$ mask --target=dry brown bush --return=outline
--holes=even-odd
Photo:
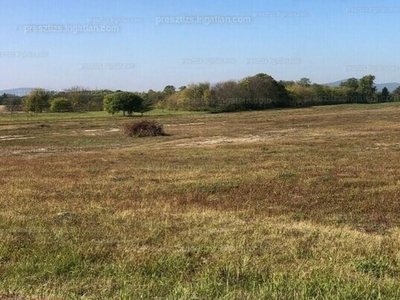
[[[124,126],[124,130],[125,134],[126,134],[133,137],[139,137],[158,136],[163,136],[168,135],[164,132],[163,127],[163,125],[158,123],[154,121],[148,121],[144,120],[146,121],[142,121],[131,124],[127,124]]]

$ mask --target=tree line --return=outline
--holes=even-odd
[[[231,80],[217,83],[212,85],[208,82],[204,82],[190,85],[172,93],[165,99],[157,103],[157,107],[162,108],[180,110],[204,110],[214,112],[222,112],[264,109],[286,107],[299,107],[321,105],[329,105],[351,103],[371,103],[400,101],[400,86],[390,94],[386,87],[379,92],[374,84],[375,76],[371,75],[367,75],[359,79],[351,78],[341,83],[340,86],[334,87],[312,83],[308,78],[303,78],[297,81],[277,81],[269,75],[262,73],[256,75],[248,77],[238,81]]]
[[[22,97],[16,95],[6,94],[0,95],[0,105],[5,106],[7,111],[11,112],[22,111],[38,113],[47,112],[74,112],[97,111],[106,111],[113,114],[122,111],[124,115],[131,116],[134,112],[143,113],[153,108],[155,103],[167,96],[164,92],[156,92],[152,90],[140,93],[126,92],[119,90],[115,91],[107,90],[90,90],[77,86],[59,92],[46,90],[41,88],[36,88],[30,91],[28,95]]]
[[[105,110],[111,114],[121,112],[125,115],[130,116],[134,113],[143,113],[154,108],[177,110],[224,112],[290,107],[297,107],[354,103],[372,103],[400,101],[400,86],[391,94],[386,87],[378,92],[374,83],[375,76],[367,75],[359,79],[351,78],[334,87],[312,83],[308,78],[302,78],[297,81],[278,81],[263,72],[237,81],[232,80],[215,83],[203,82],[181,86],[178,90],[172,85],[167,85],[162,91],[134,92],[103,90],[90,90],[77,86],[61,91],[47,91],[41,88],[33,89],[26,97],[4,94],[0,96],[0,105],[5,105],[8,111],[24,110],[28,112],[77,112]]]
[[[32,89],[29,94],[25,96],[15,96],[17,95],[4,94],[0,96],[0,105],[6,106],[6,109],[11,112],[16,111],[23,111],[40,113],[43,112],[71,112],[94,111],[103,110],[103,97],[114,92],[110,90],[89,90],[79,86],[75,86],[63,91],[47,91],[41,88]]]

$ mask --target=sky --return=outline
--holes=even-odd
[[[279,80],[297,80],[306,76],[314,83],[322,84],[353,77],[360,78],[365,75],[371,74],[376,76],[375,83],[400,82],[400,30],[400,4],[395,0],[343,0],[329,1],[307,0],[232,0],[228,1],[216,0],[69,0],[0,0],[0,90],[23,87],[39,87],[51,90],[61,90],[76,86],[92,89],[104,89],[134,91],[163,90],[165,86],[172,85],[178,88],[192,83],[237,80],[260,73],[265,73]]]

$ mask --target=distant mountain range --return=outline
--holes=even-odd
[[[16,88],[14,89],[0,90],[0,95],[7,94],[11,94],[19,96],[24,96],[28,94],[33,88]],[[391,83],[387,83],[375,84],[377,88],[377,91],[381,91],[385,86],[389,91],[389,92],[393,92],[396,88],[400,86],[400,83],[393,82]],[[338,81],[329,83],[322,84],[333,87],[339,86],[342,82],[344,82],[348,80],[346,79]]]
[[[28,94],[34,88],[16,88],[14,89],[0,90],[0,95],[7,94],[15,95],[20,96],[24,96]]]
[[[400,86],[400,83],[397,83],[393,82],[391,83],[387,83],[375,84],[376,88],[377,86],[377,91],[381,91],[385,86],[389,91],[389,92],[393,92],[396,88]],[[343,82],[347,81],[347,79],[342,80],[338,81],[335,82],[323,84],[326,85],[334,87],[338,86]]]

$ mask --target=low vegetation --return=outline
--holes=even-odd
[[[0,185],[0,297],[22,299],[400,299],[400,293],[400,205],[400,106],[396,103],[312,107],[308,108],[213,114],[196,113],[175,115],[167,111],[152,115],[151,119],[164,126],[169,135],[134,140],[122,132],[126,119],[100,112],[95,114],[56,114],[24,116],[16,115],[0,115]],[[151,120],[146,116],[140,120]]]
[[[160,124],[154,121],[151,121],[146,120],[142,121],[136,122],[132,124],[125,124],[124,129],[125,133],[129,136],[136,137],[140,137],[161,136],[165,136],[166,134],[163,129],[163,125]]]
[[[351,77],[335,87],[313,83],[307,78],[302,78],[297,81],[278,81],[263,72],[253,76],[249,76],[237,81],[233,80],[211,84],[207,82],[193,83],[186,86],[182,86],[177,90],[173,85],[168,85],[161,91],[155,91],[151,89],[147,92],[137,92],[101,90],[88,90],[82,87],[76,86],[60,92],[43,90],[39,88],[33,90],[25,97],[4,94],[0,96],[0,105],[4,105],[9,112],[24,111],[37,113],[46,112],[76,112],[99,111],[104,110],[111,114],[121,113],[125,116],[131,116],[135,113],[143,114],[155,108],[162,109],[188,111],[203,111],[217,113],[292,107],[304,107],[339,104],[400,102],[400,86],[390,93],[385,86],[380,92],[374,83],[375,75],[366,75],[359,79]]]
[[[72,103],[65,98],[63,98],[59,97],[61,98],[56,98],[51,101],[50,106],[50,111],[53,112],[72,112],[73,110],[73,108]]]

